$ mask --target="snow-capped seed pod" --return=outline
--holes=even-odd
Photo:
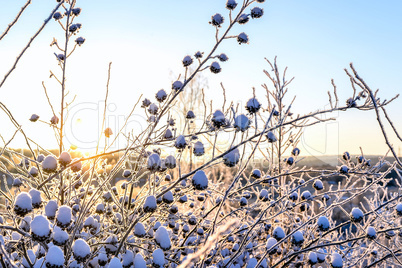
[[[79,8],[73,8],[71,11],[73,15],[78,16],[81,12],[82,9],[78,7]]]
[[[69,164],[72,160],[71,156],[69,152],[68,152],[65,151],[61,153],[58,160],[60,164],[60,165],[65,166]]]
[[[330,264],[332,268],[342,268],[343,266],[343,261],[342,257],[339,253],[335,252],[333,252],[331,256]]]
[[[330,224],[328,218],[325,216],[320,216],[317,221],[317,225],[319,230],[321,231],[325,231],[329,230],[330,226]]]
[[[192,178],[192,185],[193,185],[195,189],[199,190],[203,190],[207,189],[208,185],[208,179],[204,171],[202,170],[200,170],[196,172]]]
[[[257,99],[255,98],[250,98],[247,102],[246,106],[245,107],[247,111],[251,114],[254,114],[258,112],[261,107],[261,105]]]
[[[80,238],[76,240],[75,240],[72,246],[72,249],[75,260],[79,263],[83,263],[84,262],[90,257],[91,251],[90,247],[89,246],[86,241]]]
[[[79,37],[75,39],[76,44],[79,46],[81,46],[83,43],[84,45],[84,43],[86,39],[82,37]]]
[[[273,143],[277,141],[277,139],[275,135],[272,131],[269,131],[266,135],[269,143]]]
[[[273,234],[272,234],[275,239],[279,241],[283,239],[286,236],[284,230],[283,231],[282,227],[278,226],[273,230]]]
[[[56,226],[54,229],[53,235],[52,236],[53,240],[53,244],[57,245],[58,246],[63,246],[68,242],[69,238],[69,234],[65,231],[61,230],[60,228]]]
[[[237,2],[234,0],[228,0],[226,3],[226,8],[230,10],[234,10],[236,7],[237,6]]]
[[[60,12],[55,12],[53,15],[53,19],[57,20],[56,21],[60,20],[63,16]]]
[[[216,62],[213,62],[210,66],[210,70],[211,72],[216,74],[221,72],[221,68],[218,62],[214,61]]]
[[[245,131],[248,129],[251,123],[251,121],[243,114],[241,114],[235,117],[237,118],[234,119],[234,123],[233,127],[238,131],[244,132]]]
[[[191,225],[196,225],[197,224],[197,220],[195,216],[193,215],[188,219],[188,223]]]
[[[363,220],[364,215],[362,211],[358,208],[356,207],[355,206],[352,210],[350,215],[351,221],[357,223]]]
[[[173,135],[171,130],[170,129],[166,129],[164,136],[164,139],[169,140],[173,139]]]
[[[180,203],[184,203],[188,201],[187,195],[184,195],[180,197],[179,200]]]
[[[157,172],[160,168],[161,164],[161,160],[159,155],[155,153],[153,153],[148,157],[147,164],[147,169],[152,172]]]
[[[162,89],[157,92],[155,97],[158,102],[164,102],[162,101],[166,100],[167,96],[167,94],[165,90],[163,89]]]
[[[349,161],[351,158],[349,152],[345,151],[342,156],[345,161]]]
[[[237,22],[240,24],[246,24],[249,20],[249,16],[246,14],[241,14],[238,18]]]
[[[213,124],[214,127],[219,128],[225,125],[226,120],[225,116],[221,110],[216,110],[213,114],[213,116],[211,120]]]
[[[240,206],[247,206],[248,202],[246,198],[244,197],[242,197],[239,202]]]
[[[327,251],[325,249],[319,248],[316,253],[317,255],[317,259],[318,263],[322,263],[325,262],[326,256]]]
[[[105,137],[110,138],[113,134],[113,133],[112,129],[108,127],[108,128],[105,129],[104,132]]]
[[[134,235],[141,238],[142,236],[143,238],[146,234],[145,228],[143,224],[140,222],[138,222],[135,226]]]
[[[377,235],[375,228],[371,226],[368,226],[366,230],[366,236],[370,239],[374,239],[378,236]]]
[[[233,167],[237,165],[240,160],[240,153],[238,149],[236,148],[232,150],[224,155],[223,158],[224,164],[229,167]]]
[[[144,257],[141,253],[137,253],[135,256],[134,261],[134,267],[142,268],[146,268],[147,266],[147,264],[145,260],[144,261]]]
[[[126,250],[125,254],[123,254],[122,261],[122,266],[123,268],[127,268],[132,267],[132,266],[134,263],[134,255],[133,251],[130,250]]]
[[[165,164],[168,169],[174,169],[176,166],[176,158],[172,155],[168,155],[170,156],[167,156],[165,160]],[[168,176],[168,175],[170,176],[169,174],[165,175]],[[166,176],[165,178],[166,181]]]
[[[195,117],[195,115],[193,111],[191,110],[189,110],[186,115],[186,119],[194,119]]]
[[[45,207],[45,213],[46,217],[50,220],[53,220],[55,217],[56,213],[58,209],[58,204],[56,200],[49,200]]]
[[[204,155],[205,151],[203,143],[201,141],[197,141],[193,146],[193,154],[196,156],[200,156]]]
[[[176,93],[182,91],[183,87],[183,83],[180,81],[175,81],[172,85],[172,89],[176,91]]]
[[[290,157],[286,159],[286,163],[291,166],[292,165],[294,164],[294,158],[292,157]]]
[[[316,179],[313,184],[313,186],[316,190],[320,190],[324,189],[323,183],[320,179]]]
[[[289,199],[293,201],[296,201],[298,198],[298,193],[297,192],[293,192],[289,195]]]
[[[302,245],[304,241],[304,237],[302,232],[299,229],[298,231],[294,232],[291,237],[291,243],[294,245],[298,246]]]
[[[248,35],[243,32],[241,33],[237,36],[237,40],[239,44],[248,44],[249,42],[249,40]]]
[[[32,206],[32,200],[31,196],[27,193],[25,192],[21,192],[16,198],[14,204],[14,213],[15,211],[16,215],[23,216],[32,211],[33,207]]]
[[[56,225],[63,229],[68,227],[71,224],[72,220],[72,210],[69,206],[63,205],[64,206],[60,206],[56,214]]]
[[[301,212],[309,210],[310,206],[310,204],[306,203],[304,203],[300,205],[300,210]]]
[[[51,246],[48,251],[46,257],[46,265],[44,266],[51,268],[63,268],[64,266],[64,254],[62,250],[57,246]]]
[[[14,179],[13,182],[12,186],[15,187],[20,187],[22,184],[22,182],[20,178],[18,177]]]
[[[154,250],[152,254],[152,261],[153,267],[158,268],[163,268],[165,264],[165,257],[162,249],[158,248]]]
[[[123,268],[123,267],[122,263],[121,263],[119,258],[115,257],[113,257],[109,263],[108,268]]]
[[[178,208],[177,205],[172,205],[169,210],[170,213],[175,214],[178,212]]]
[[[29,120],[32,122],[36,122],[39,118],[39,116],[35,114],[32,114]]]
[[[33,208],[38,208],[42,206],[42,203],[41,192],[35,189],[31,189],[29,192],[30,197],[31,195],[32,204]]]
[[[124,170],[122,174],[123,177],[125,178],[129,178],[132,174],[131,170]]]
[[[34,166],[33,165],[29,171],[29,174],[33,177],[37,177],[39,173],[38,169]]]
[[[189,66],[193,63],[193,58],[192,60],[191,56],[188,55],[184,57],[182,61],[184,67],[188,67]]]
[[[262,178],[261,177],[262,175],[260,170],[258,169],[254,169],[251,174],[251,177],[255,178],[256,179]]]
[[[308,255],[308,261],[310,265],[314,265],[318,262],[317,258],[317,254],[314,251],[310,251]]]
[[[65,55],[63,54],[57,54],[56,56],[58,61],[64,61],[65,59]],[[51,124],[55,124],[55,126],[58,122],[58,117],[53,116],[51,119]],[[53,123],[54,122],[56,123]]]
[[[30,226],[32,219],[30,216],[25,216],[23,220],[20,223],[19,228],[25,231],[25,232],[29,232],[30,230]]]
[[[224,22],[224,18],[221,14],[217,13],[211,17],[210,25],[211,23],[214,26],[220,27],[223,22]]]
[[[204,234],[204,230],[202,228],[198,228],[197,230],[197,234],[200,236],[202,236]]]
[[[31,225],[31,235],[33,240],[36,241],[43,242],[49,239],[51,234],[50,224],[46,217],[42,215],[38,215],[32,220]]]
[[[220,53],[222,54],[218,55],[218,59],[222,62],[226,62],[228,59],[227,55],[224,53]]]
[[[267,190],[266,189],[262,189],[259,194],[259,199],[264,202],[267,201],[268,201],[269,197],[269,194]]]
[[[327,194],[325,194],[322,196],[322,200],[324,201],[328,201],[330,198],[331,197]]]
[[[69,26],[69,32],[73,33],[79,30],[80,26],[79,28],[80,25],[76,24],[73,24]]]
[[[201,59],[202,58],[204,53],[199,51],[197,51],[194,55],[195,58],[197,59]]]
[[[151,103],[151,101],[149,99],[145,98],[142,102],[142,103],[141,107],[144,108],[148,107]]]
[[[105,248],[106,253],[110,254],[114,254],[117,250],[117,246],[118,240],[116,236],[115,235],[111,235],[106,239],[106,243]]]
[[[311,200],[311,193],[307,190],[306,190],[302,192],[301,197],[302,200]]]
[[[45,157],[43,154],[39,154],[37,157],[37,162],[41,163],[42,162],[44,161]]]
[[[148,195],[144,203],[143,208],[144,212],[148,213],[149,212],[154,212],[156,210],[157,206],[157,204],[156,199],[154,195],[150,195],[149,197]]]
[[[148,108],[148,112],[152,115],[156,115],[158,112],[159,107],[155,104],[153,102]]]
[[[156,230],[155,235],[155,241],[159,247],[163,250],[169,250],[171,247],[171,243],[168,231],[167,230],[164,226],[161,226]]]
[[[42,168],[44,172],[50,173],[54,173],[57,169],[57,160],[54,156],[50,155],[49,155],[47,156],[46,156],[42,163]]]
[[[293,147],[292,154],[294,156],[298,156],[300,153],[300,149],[296,147],[294,149]]]
[[[398,203],[395,208],[395,211],[398,216],[402,216],[402,203]]]
[[[166,161],[165,159],[161,159],[161,164],[158,170],[159,172],[163,172],[167,170]]]
[[[339,171],[341,174],[345,174],[349,173],[349,169],[346,165],[342,165],[339,170]]]
[[[102,214],[105,212],[105,208],[104,204],[100,203],[98,204],[97,205],[95,211],[95,213]]]
[[[169,204],[173,203],[174,201],[173,193],[170,191],[166,192],[163,196],[162,199],[164,203]]]
[[[186,148],[187,144],[187,142],[184,136],[185,135],[181,135],[177,137],[175,142],[174,145],[177,149],[181,150]]]
[[[258,7],[255,7],[251,9],[251,14],[250,14],[253,19],[260,18],[263,16],[264,12],[262,8]]]

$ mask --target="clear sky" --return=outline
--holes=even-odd
[[[288,75],[296,77],[290,88],[290,95],[297,95],[293,112],[303,114],[311,111],[328,107],[327,91],[332,89],[330,81],[334,77],[342,103],[353,94],[343,69],[352,61],[360,74],[373,89],[379,88],[381,99],[388,99],[402,91],[402,1],[347,0],[327,1],[277,0],[259,4],[266,11],[262,18],[233,28],[232,35],[245,31],[250,37],[250,45],[238,45],[234,39],[226,40],[218,51],[228,54],[229,62],[221,64],[223,72],[215,76],[205,71],[205,75],[209,80],[208,99],[214,99],[216,108],[222,106],[220,82],[224,84],[230,100],[244,102],[252,96],[252,87],[256,87],[258,97],[263,101],[265,92],[260,85],[269,82],[262,71],[269,68],[263,57],[271,59],[278,55],[279,67],[289,66]],[[214,29],[208,22],[211,16],[218,12],[226,17],[225,0],[211,0],[139,1],[135,0],[99,1],[78,0],[76,5],[82,8],[82,13],[76,20],[84,25],[78,35],[86,38],[85,44],[76,51],[69,61],[67,86],[70,92],[69,98],[77,94],[70,123],[74,133],[67,133],[69,142],[79,145],[81,140],[89,144],[97,138],[98,114],[102,113],[102,102],[104,98],[108,62],[113,62],[109,101],[112,105],[109,112],[110,126],[117,126],[116,122],[129,112],[141,93],[151,99],[160,88],[170,90],[171,72],[178,74],[183,71],[181,60],[187,54],[193,55],[198,50],[208,52],[214,43]],[[52,115],[42,88],[42,80],[46,84],[55,106],[59,107],[60,90],[56,83],[49,78],[49,70],[60,73],[53,53],[55,49],[49,45],[54,37],[61,40],[62,34],[57,23],[52,20],[27,52],[15,71],[0,91],[0,100],[6,104],[29,135],[46,146],[53,147],[51,130],[46,127],[31,123],[28,119],[32,113],[38,113],[46,122]],[[373,112],[352,111],[333,115],[339,121],[307,129],[302,139],[303,151],[313,155],[334,154],[347,150],[357,154],[361,145],[366,154],[382,154],[387,152]],[[15,58],[55,5],[56,1],[34,0],[18,23],[0,43],[0,78],[10,69]],[[4,30],[25,1],[0,0],[0,31]],[[402,133],[402,99],[398,99],[387,108],[398,130]],[[13,130],[4,115],[0,113],[0,132],[6,140],[12,136]],[[138,128],[135,122],[142,119],[134,119],[132,126]],[[398,150],[397,141],[393,136],[392,140]],[[18,147],[18,140],[11,145]]]

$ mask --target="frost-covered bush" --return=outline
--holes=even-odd
[[[1,165],[0,170],[13,180],[1,191],[0,224],[0,267],[179,267],[296,267],[320,265],[327,267],[374,267],[378,265],[397,265],[401,263],[401,227],[402,208],[400,191],[387,190],[386,186],[392,179],[400,187],[400,162],[384,131],[384,136],[394,157],[394,162],[382,158],[374,164],[362,154],[354,161],[348,151],[343,154],[338,167],[331,169],[308,169],[303,166],[303,152],[298,146],[303,129],[311,125],[326,122],[317,115],[352,109],[375,111],[382,130],[383,124],[379,115],[391,101],[381,101],[358,74],[352,64],[346,72],[353,91],[346,101],[339,102],[335,84],[333,93],[329,93],[329,108],[296,116],[291,103],[286,102],[290,82],[279,68],[276,60],[267,62],[270,71],[264,71],[271,86],[263,85],[267,100],[258,99],[255,94],[245,97],[244,107],[223,104],[197,111],[201,106],[183,111],[184,126],[179,125],[171,112],[178,99],[205,70],[218,75],[233,56],[220,51],[221,42],[247,44],[253,38],[242,31],[242,25],[264,17],[265,0],[245,1],[228,0],[221,3],[228,11],[224,14],[211,12],[210,25],[216,29],[216,44],[207,52],[198,51],[181,59],[184,70],[177,80],[143,99],[140,112],[148,118],[145,130],[136,136],[126,135],[128,147],[100,153],[76,158],[63,142],[68,111],[66,85],[67,61],[74,50],[85,44],[85,38],[76,36],[83,26],[77,22],[79,16],[85,16],[85,11],[78,7],[76,1],[60,1],[44,23],[59,23],[66,39],[62,48],[54,38],[55,59],[61,68],[61,110],[48,115],[49,122],[41,121],[36,113],[26,117],[34,124],[45,123],[55,131],[59,147],[57,153],[52,154],[27,137],[8,109],[0,102],[0,107],[24,136],[31,155],[24,155],[8,146],[10,142],[5,142],[0,151]],[[113,137],[125,134],[105,126],[100,137],[113,142]],[[106,157],[117,153],[116,162],[109,168]],[[217,145],[217,140],[229,133],[234,138]],[[115,186],[114,178],[121,175],[127,181]],[[253,161],[256,157],[269,165],[256,165]],[[327,183],[336,177],[338,184]],[[197,125],[194,119],[200,120],[203,124]]]

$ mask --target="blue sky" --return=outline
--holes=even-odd
[[[218,51],[226,53],[230,60],[222,65],[222,74],[214,75],[204,72],[209,81],[208,99],[214,99],[216,107],[220,107],[222,102],[219,83],[222,82],[230,93],[230,100],[244,102],[252,95],[252,87],[256,87],[258,98],[264,100],[264,91],[259,85],[269,82],[261,70],[269,68],[263,58],[273,59],[277,55],[280,67],[289,66],[288,75],[296,77],[289,94],[297,96],[294,111],[302,114],[328,106],[327,91],[331,89],[330,79],[334,78],[338,88],[338,93],[342,102],[352,95],[351,89],[343,70],[352,61],[360,74],[373,89],[380,88],[380,97],[388,99],[402,91],[401,81],[402,67],[402,1],[292,1],[280,0],[259,4],[266,12],[261,19],[251,21],[244,26],[238,25],[232,31],[233,35],[245,31],[250,37],[250,45],[238,45],[234,39],[225,41]],[[77,20],[84,26],[79,34],[88,40],[69,60],[68,85],[72,96],[77,93],[76,104],[88,103],[88,117],[82,116],[83,132],[90,132],[94,129],[89,114],[95,117],[98,113],[96,107],[104,97],[108,61],[113,62],[109,101],[114,104],[109,113],[117,117],[128,113],[141,93],[150,98],[161,88],[170,89],[171,72],[178,74],[183,71],[181,60],[187,54],[191,55],[198,50],[208,52],[214,41],[214,29],[208,22],[211,16],[218,12],[226,17],[225,0],[129,1],[78,1],[76,5],[83,9]],[[41,84],[44,80],[54,103],[59,103],[59,88],[49,77],[49,70],[59,71],[53,54],[55,50],[49,46],[54,36],[61,40],[63,34],[53,20],[35,41],[13,74],[1,90],[0,99],[10,108],[24,128],[36,140],[47,142],[51,139],[52,132],[45,134],[40,127],[27,121],[31,113],[38,113],[45,121],[51,115]],[[357,153],[361,145],[367,154],[387,152],[373,112],[352,111],[334,115],[339,121],[308,129],[303,139],[305,150],[311,154],[333,154],[347,150]],[[10,67],[19,52],[54,7],[55,1],[34,0],[16,26],[0,43],[0,73],[1,77]],[[25,1],[2,1],[0,13],[0,32],[4,29]],[[396,100],[388,109],[397,126],[402,133],[402,121],[397,122],[402,112],[402,100]],[[0,115],[0,120],[5,120],[4,116]],[[8,129],[8,136],[13,135]]]

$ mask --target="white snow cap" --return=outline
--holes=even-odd
[[[223,156],[224,164],[229,167],[233,167],[239,162],[240,158],[240,153],[237,147],[231,151]]]
[[[372,239],[376,238],[377,234],[376,236],[376,231],[374,227],[370,226],[368,226],[366,230],[366,234],[368,238]]]
[[[51,266],[63,267],[64,261],[64,254],[62,250],[57,246],[51,246],[48,251],[47,255],[46,256],[46,263],[47,263]]]
[[[161,165],[161,160],[159,155],[155,153],[153,153],[148,157],[147,166],[148,170],[154,172],[158,171]]]
[[[326,231],[330,228],[330,224],[328,218],[325,216],[320,216],[317,221],[318,228],[322,231]]]
[[[270,131],[269,131],[266,136],[267,136],[268,142],[272,143],[277,141],[277,139],[274,133]]]
[[[226,119],[223,112],[220,110],[216,110],[213,114],[213,116],[211,120],[213,123],[214,127],[220,128],[219,127],[224,125],[226,120]]]
[[[362,220],[364,215],[362,211],[359,208],[355,207],[354,207],[351,212],[351,217],[352,221],[357,222],[361,221]]]
[[[261,171],[258,169],[254,169],[252,172],[251,176],[258,179],[261,178]]]
[[[39,173],[37,168],[34,166],[32,166],[29,172],[30,175],[34,177],[36,177],[38,174]]]
[[[157,268],[162,268],[164,266],[165,262],[165,257],[162,249],[158,248],[152,253],[152,256],[153,266]]]
[[[172,85],[172,89],[176,91],[181,91],[183,87],[183,83],[180,81],[175,81]]]
[[[14,209],[17,214],[25,215],[27,213],[32,211],[32,200],[31,196],[27,193],[25,192],[21,192],[16,198],[15,200]]]
[[[123,254],[122,262],[123,266],[127,267],[132,265],[134,262],[134,255],[133,251],[129,250],[128,249],[124,255]]]
[[[170,249],[171,245],[171,243],[169,235],[167,230],[164,226],[160,226],[155,233],[155,240],[158,245],[164,250],[166,250]]]
[[[234,128],[236,128],[236,130],[243,132],[247,130],[249,127],[251,123],[249,119],[243,114],[241,114],[237,116],[236,117],[234,120]]]
[[[110,262],[108,267],[111,268],[121,268],[123,267],[121,262],[120,261],[117,257],[113,257]]]
[[[334,268],[342,268],[343,266],[343,262],[342,257],[339,253],[335,252],[333,254],[332,252],[331,259],[331,266]]]
[[[159,108],[158,107],[156,104],[152,103],[148,108],[148,112],[153,115],[156,115],[158,111]]]
[[[73,162],[74,164],[71,165],[70,168],[73,172],[77,172],[81,170],[82,168],[82,162],[80,161],[78,162],[75,161],[77,161],[79,160],[77,158],[73,160]],[[75,164],[74,162],[76,162]]]
[[[53,236],[53,240],[54,244],[59,245],[61,245],[60,246],[65,244],[69,238],[69,236],[67,232],[60,229],[59,227],[55,226],[54,229]]]
[[[167,156],[165,160],[165,164],[168,169],[174,169],[176,166],[176,158],[172,155],[168,155],[170,156]]]
[[[48,218],[53,219],[55,217],[57,209],[58,209],[58,204],[56,200],[49,200],[46,206],[45,207],[45,214]]]
[[[174,146],[178,149],[184,149],[186,147],[187,143],[185,137],[183,135],[179,135],[176,140]]]
[[[192,178],[192,183],[194,187],[198,190],[205,190],[208,186],[208,179],[204,171],[202,170],[200,170],[196,172]]]
[[[155,196],[151,195],[149,196],[147,196],[146,200],[145,200],[143,208],[145,212],[152,212],[157,208],[157,204]]]
[[[32,220],[31,225],[31,233],[41,238],[49,236],[51,231],[49,226],[50,224],[46,217],[45,217],[42,215],[38,215]]]
[[[33,188],[29,191],[29,195],[31,196],[32,202],[33,207],[36,208],[40,207],[41,203],[42,203],[41,192]]]
[[[299,230],[294,233],[293,232],[292,239],[292,243],[296,245],[299,245],[303,243],[304,241],[303,233]]]
[[[59,157],[59,163],[64,166],[69,164],[72,160],[70,153],[69,153],[65,151],[61,153]]]
[[[72,248],[74,256],[77,260],[78,261],[86,259],[89,256],[91,252],[90,248],[86,241],[80,238],[74,241]]]
[[[324,187],[322,181],[319,179],[315,180],[315,181],[313,185],[316,190],[322,190]]]
[[[46,156],[42,163],[42,168],[45,172],[50,173],[55,172],[57,169],[57,160],[53,155],[50,155]]]
[[[72,211],[70,207],[65,205],[62,206],[61,205],[57,212],[56,217],[57,225],[62,227],[66,227],[71,223],[72,215]]]
[[[169,140],[173,138],[173,135],[171,130],[170,129],[166,129],[164,136],[165,139]]]
[[[401,216],[402,216],[402,203],[398,203],[395,209],[398,215]]]
[[[146,268],[147,266],[145,261],[144,258],[141,253],[137,253],[135,256],[134,261],[134,267],[137,268]]]
[[[193,146],[193,152],[195,156],[200,156],[204,155],[205,151],[203,143],[201,141],[197,141]]]
[[[169,204],[172,203],[173,203],[174,199],[173,193],[170,191],[169,191],[165,193],[162,198],[164,202]]]
[[[138,222],[135,226],[135,228],[134,235],[138,237],[144,237],[146,234],[145,228],[143,224],[140,222]]]
[[[276,251],[278,247],[278,246],[273,247],[275,246],[274,245],[278,242],[277,241],[275,238],[272,237],[268,238],[266,245],[266,249],[269,250],[270,250],[270,254],[272,254],[276,253]]]
[[[280,240],[284,238],[285,237],[285,233],[283,229],[281,228],[283,227],[278,226],[274,229],[273,233],[273,237],[278,240]]]
[[[317,263],[318,262],[317,258],[317,254],[315,253],[316,252],[310,251],[308,256],[308,260],[311,265],[313,265]]]
[[[251,258],[248,262],[247,266],[245,267],[248,268],[255,268],[258,262],[256,258]]]

